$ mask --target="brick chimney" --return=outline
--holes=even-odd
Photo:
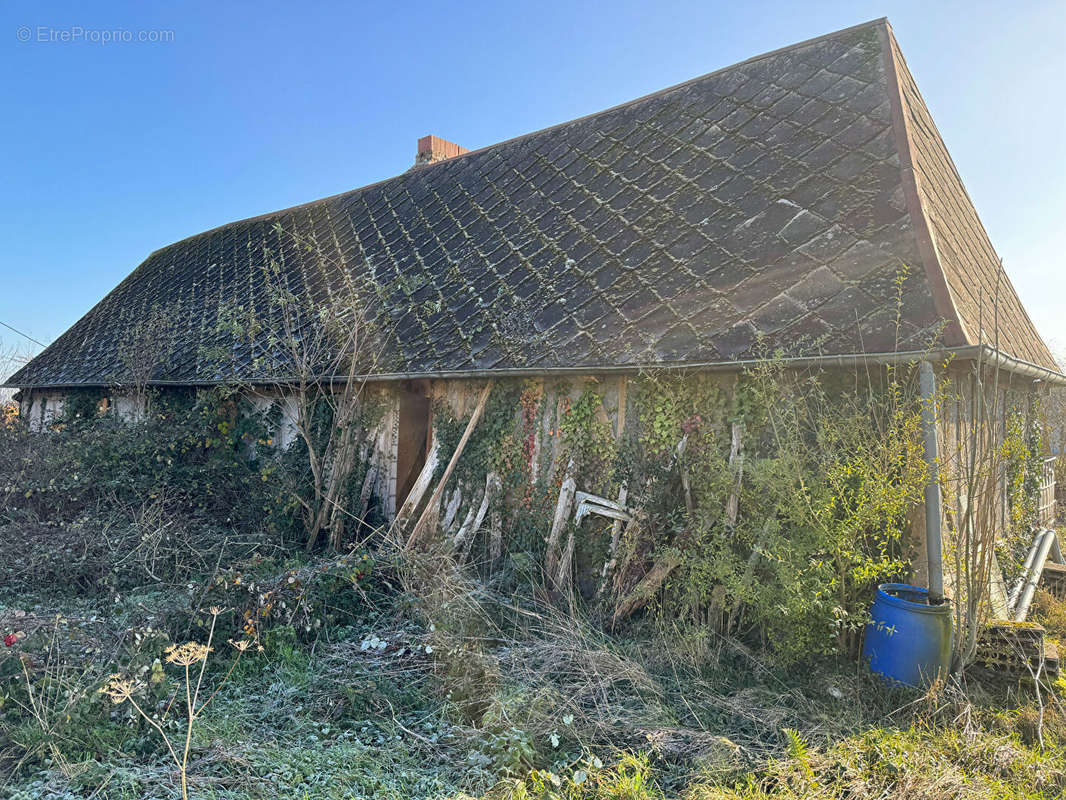
[[[415,166],[427,165],[468,153],[468,149],[436,136],[429,135],[419,139],[417,145],[417,152]]]

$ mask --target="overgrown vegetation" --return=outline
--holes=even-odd
[[[188,766],[189,795],[194,798],[503,797],[627,798],[912,797],[1055,797],[1066,790],[1064,723],[1057,698],[1047,702],[1042,723],[1032,691],[972,676],[965,689],[940,687],[928,695],[886,688],[845,660],[824,657],[795,670],[775,667],[750,648],[687,624],[666,625],[649,618],[626,637],[609,636],[527,596],[471,590],[459,573],[441,575],[432,595],[418,598],[391,590],[412,567],[377,564],[375,573],[351,587],[349,610],[335,622],[305,632],[281,621],[260,627],[263,653],[249,651],[193,727]],[[156,730],[126,704],[115,706],[97,692],[116,663],[138,684],[139,702],[177,742],[183,738],[184,676],[163,665],[167,647],[190,638],[206,643],[211,614],[174,614],[194,600],[189,593],[148,588],[126,594],[120,603],[26,596],[0,604],[0,627],[22,633],[1,659],[0,747],[6,796],[17,798],[178,797],[181,777]],[[266,565],[219,590],[238,603],[245,580],[263,585],[286,573]],[[219,683],[233,663],[224,657],[207,665],[206,685]],[[232,630],[220,616],[222,636]]]
[[[0,429],[0,544],[6,557],[0,563],[0,581],[8,591],[32,591],[43,585],[64,586],[84,592],[114,592],[153,581],[180,583],[211,572],[216,565],[257,553],[268,554],[280,547],[287,532],[284,501],[273,465],[253,456],[258,442],[266,442],[264,429],[254,414],[245,414],[237,397],[219,391],[161,397],[140,420],[126,421],[113,414],[98,414],[98,397],[90,392],[72,394],[49,436],[29,434],[16,423]]]
[[[640,388],[652,413],[640,432],[644,452],[657,459],[649,493],[659,501],[646,507],[653,521],[648,527],[674,533],[629,543],[629,561],[675,559],[678,565],[664,589],[663,613],[709,625],[720,634],[739,637],[754,644],[768,642],[782,663],[836,651],[854,653],[874,585],[904,576],[908,567],[903,547],[912,512],[920,500],[926,474],[920,441],[920,409],[911,391],[909,375],[892,369],[865,376],[852,383],[836,383],[825,375],[790,376],[771,365],[742,377],[727,395],[718,381],[653,377]],[[680,435],[688,439],[678,466],[684,477],[680,481],[670,474],[669,463]],[[662,421],[689,419],[687,435],[682,425]]]
[[[908,571],[906,539],[926,478],[913,376],[906,366],[841,376],[787,372],[772,362],[737,379],[656,373],[617,382],[499,382],[445,487],[437,522],[415,548],[402,548],[404,531],[377,524],[360,506],[374,453],[367,441],[379,412],[361,389],[352,469],[334,500],[359,523],[308,552],[306,509],[292,496],[313,481],[306,449],[279,447],[280,411],[232,390],[155,396],[135,420],[105,412],[94,394],[71,395],[49,434],[30,434],[14,419],[0,427],[0,534],[5,553],[0,566],[0,698],[0,794],[16,798],[163,797],[224,798],[750,798],[1057,797],[1066,791],[1066,724],[1056,688],[996,680],[975,670],[923,693],[885,687],[856,662],[872,586]],[[625,519],[556,513],[567,484],[624,506]],[[440,401],[435,409],[438,444],[445,462],[469,426]],[[1043,595],[1037,611],[1055,636],[1065,636],[1066,605]],[[205,649],[229,638],[244,655],[209,656]],[[1014,507],[1027,508],[1025,477]],[[336,416],[314,423],[335,432]]]

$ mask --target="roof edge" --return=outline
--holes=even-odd
[[[888,81],[888,90],[896,148],[899,155],[903,189],[908,211],[914,225],[918,248],[937,313],[946,323],[944,334],[946,344],[957,347],[973,344],[952,296],[933,236],[930,222],[918,188],[918,176],[914,166],[912,132],[904,107],[900,70],[896,55],[899,49],[889,21],[885,17],[878,29]]]
[[[864,353],[776,358],[759,358],[703,362],[657,362],[633,365],[490,369],[371,374],[357,376],[355,380],[369,382],[389,382],[422,379],[520,378],[559,375],[608,375],[633,374],[651,370],[703,371],[732,371],[777,362],[789,368],[818,367],[840,367],[916,363],[923,360],[944,361],[950,359],[970,360],[981,358],[1012,373],[1045,381],[1053,385],[1066,386],[1066,374],[1006,354],[986,344],[881,353]],[[27,390],[91,388],[114,388],[117,384],[97,383],[21,385],[7,383],[0,387]],[[227,381],[150,381],[148,385],[155,387],[205,388],[226,385]],[[246,385],[259,386],[286,385],[294,381],[280,377],[269,380],[247,381]],[[338,383],[348,380],[347,375],[321,379],[327,383]]]
[[[511,144],[604,114],[636,104],[685,87],[727,71],[789,51],[821,42],[854,31],[876,26],[888,26],[888,17],[881,17],[777,48],[678,83],[602,109],[481,147],[441,161],[424,165],[416,173],[423,174],[428,170],[478,155],[490,150]],[[159,252],[170,247],[233,225],[258,221],[277,215],[295,212],[318,203],[326,202],[342,196],[365,191],[411,174],[411,169],[407,170],[371,183],[284,208],[230,221],[182,238],[151,251],[145,260]]]

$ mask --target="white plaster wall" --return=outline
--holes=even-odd
[[[44,418],[43,422],[46,428],[62,415],[65,404],[65,395],[52,394],[47,397],[44,412]]]
[[[42,431],[43,426],[43,415],[46,402],[46,397],[40,393],[35,393],[31,395],[28,404],[27,418],[29,429],[36,432]]]
[[[275,390],[253,389],[247,397],[259,413],[268,415],[276,404],[280,412],[280,418],[271,433],[276,444],[282,449],[288,449],[299,436],[299,430],[297,426],[297,403],[294,398],[284,396]]]
[[[144,401],[129,395],[116,394],[111,396],[109,409],[115,414],[124,421],[136,421],[142,418],[144,414]]]
[[[386,409],[379,423],[372,431],[368,431],[360,451],[360,458],[370,463],[375,475],[372,480],[372,493],[384,502],[384,512],[390,520],[396,513],[397,456],[398,444],[398,394],[387,385],[364,389],[368,402],[384,402]],[[258,411],[265,414],[270,413],[275,405],[281,410],[280,419],[272,433],[276,443],[283,449],[290,447],[300,435],[297,425],[298,404],[296,399],[276,390],[255,388],[249,393],[248,398]]]
[[[44,431],[62,414],[66,395],[54,392],[31,392],[28,398],[24,398],[20,405],[20,415],[25,415],[30,430],[36,432]]]

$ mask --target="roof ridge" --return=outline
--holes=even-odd
[[[740,67],[793,50],[808,46],[869,27],[889,26],[888,17],[880,17],[768,51],[681,82],[602,109],[481,147],[456,156],[423,166],[413,174],[424,175],[428,170],[459,161],[542,134],[652,99]],[[366,191],[391,181],[401,179],[412,174],[410,170],[405,171],[364,185],[284,208],[230,221],[182,238],[151,251],[144,261],[165,249],[233,225],[257,221],[278,215],[296,212],[310,206]]]
[[[1028,330],[1020,331],[1022,338],[1031,337],[1029,358],[1057,364],[1009,276],[944,139],[913,75],[888,20],[881,32],[884,40],[886,67],[890,75],[889,97],[893,107],[893,123],[897,133],[897,150],[905,163],[901,163],[905,194],[917,232],[918,243],[938,313],[950,322],[944,336],[949,342],[953,332],[959,344],[976,345],[984,343],[984,325],[979,314],[975,320],[972,309],[963,314],[971,300],[962,296],[949,271],[953,246],[949,236],[944,242],[934,233],[935,227],[949,222],[944,213],[933,206],[934,198],[944,196],[943,187],[937,187],[922,162],[923,146],[916,141],[914,124],[921,126],[918,132],[933,141],[953,180],[948,192],[971,216],[971,222],[987,247],[991,260],[988,265],[995,273],[996,295],[1003,298],[1012,313],[1020,314]],[[1005,351],[1022,345],[1021,341],[999,347]],[[1005,332],[1001,321],[996,324],[996,337]],[[973,266],[979,275],[981,258],[979,253]],[[975,284],[980,292],[980,278]]]
[[[915,230],[915,235],[929,287],[938,313],[947,323],[944,333],[947,345],[973,344],[972,343],[950,290],[931,229],[928,213],[918,188],[918,175],[914,165],[914,146],[910,123],[904,108],[904,99],[896,53],[900,50],[887,17],[878,33],[882,43],[882,54],[888,79],[888,92],[891,106],[892,124],[896,140],[905,199]]]
[[[945,144],[944,153],[966,201],[975,212],[975,219],[985,237],[999,261],[999,275],[1006,285],[1006,289],[1015,295],[1018,301],[1018,307],[1034,331],[1039,335],[1039,330],[1029,314],[1025,304],[1021,300],[1006,270],[1002,265],[1002,260],[983,221],[980,214],[976,212],[976,206],[964,182],[950,151]],[[886,17],[886,30],[891,42],[896,45],[890,49],[894,62],[897,58],[901,62],[903,69],[909,71],[905,57],[892,28]],[[980,331],[977,339],[971,336],[958,311],[953,298],[952,306],[959,319],[962,332],[967,344],[975,345],[980,344]],[[928,110],[928,105],[916,81],[913,81],[915,91],[922,103]],[[943,137],[930,111],[929,120],[933,127],[936,135],[943,141]],[[944,276],[944,269],[940,261],[940,255],[934,239],[933,248],[936,255],[938,268]],[[923,224],[930,225],[924,203],[921,203]],[[909,127],[908,125],[908,143],[907,157],[911,156],[910,147],[911,147]],[[903,92],[897,77],[896,91]],[[915,180],[919,180],[916,173]]]

